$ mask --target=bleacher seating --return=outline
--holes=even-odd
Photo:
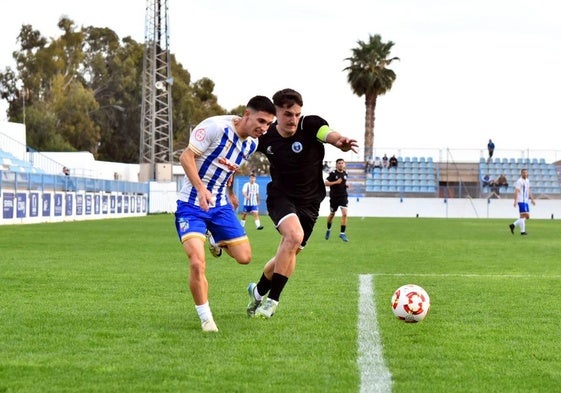
[[[4,151],[0,149],[0,168],[5,170],[9,170],[13,172],[24,173],[45,173],[40,168],[33,167],[31,163],[27,161],[19,159],[12,154],[8,152]]]
[[[376,168],[371,172],[367,174],[366,183],[366,192],[377,193],[417,193],[436,194],[438,179],[436,167],[431,157],[398,157],[398,164],[397,168]]]
[[[526,168],[528,169],[531,188],[534,194],[561,194],[561,189],[555,165],[546,163],[545,159],[541,158],[524,159],[522,158],[494,158],[491,162],[487,162],[484,158],[480,158],[479,166],[480,180],[485,174],[489,174],[492,179],[496,179],[501,174],[505,174],[509,184],[507,190],[501,189],[501,193],[505,193],[510,194],[514,193],[514,184],[519,177],[521,169]],[[487,188],[482,186],[482,191],[488,191]]]

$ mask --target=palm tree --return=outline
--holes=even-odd
[[[365,95],[365,125],[364,158],[366,160],[373,158],[374,130],[375,110],[378,96],[384,94],[391,89],[392,85],[396,78],[395,72],[387,67],[395,60],[399,60],[398,56],[389,58],[391,49],[395,43],[391,41],[384,43],[380,35],[377,34],[373,36],[370,34],[368,43],[361,40],[357,41],[358,47],[352,49],[352,57],[346,58],[352,64],[344,69],[348,74],[347,79],[354,93],[360,97]]]

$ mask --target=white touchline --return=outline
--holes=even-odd
[[[367,393],[375,392],[386,393],[391,392],[392,383],[390,370],[386,367],[383,356],[381,341],[377,319],[376,306],[374,298],[373,276],[369,274],[367,275],[359,275],[358,325],[358,365],[360,373],[360,393]]]
[[[453,277],[476,278],[524,278],[555,279],[560,279],[561,275],[554,275],[532,274],[483,274],[461,273],[393,273],[374,273],[373,276],[380,276],[411,277]]]

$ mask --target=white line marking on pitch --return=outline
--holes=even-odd
[[[560,279],[561,275],[553,275],[531,274],[481,274],[459,273],[444,273],[440,274],[436,273],[407,273],[409,274],[401,273],[373,273],[373,276],[385,276],[408,277],[412,276],[427,277],[455,277],[478,278],[529,278]]]
[[[358,365],[360,372],[360,393],[369,393],[373,392],[386,393],[391,392],[392,383],[390,370],[386,367],[383,357],[381,341],[377,319],[376,305],[374,298],[373,275],[359,275],[358,327]]]

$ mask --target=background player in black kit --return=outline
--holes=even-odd
[[[284,89],[274,94],[273,99],[276,109],[277,121],[271,125],[267,133],[260,137],[258,150],[266,155],[270,163],[271,182],[267,186],[267,206],[270,217],[282,237],[276,255],[266,263],[261,277],[258,283],[250,283],[248,289],[250,300],[247,309],[248,315],[269,318],[275,313],[281,292],[295,268],[296,256],[305,245],[311,234],[319,213],[320,204],[326,194],[323,177],[324,143],[328,143],[344,151],[352,150],[356,153],[357,144],[356,140],[348,138],[329,128],[327,121],[318,116],[302,116],[303,99],[299,93],[291,89]],[[268,299],[263,301],[266,294]]]
[[[325,182],[325,185],[330,187],[330,213],[327,219],[327,230],[325,236],[326,241],[330,238],[332,223],[334,217],[339,207],[341,208],[341,215],[342,213],[340,232],[339,236],[344,242],[348,242],[349,240],[345,232],[347,223],[348,198],[348,194],[347,190],[348,186],[347,181],[348,176],[345,170],[345,162],[342,158],[336,159],[336,169],[330,172]]]

